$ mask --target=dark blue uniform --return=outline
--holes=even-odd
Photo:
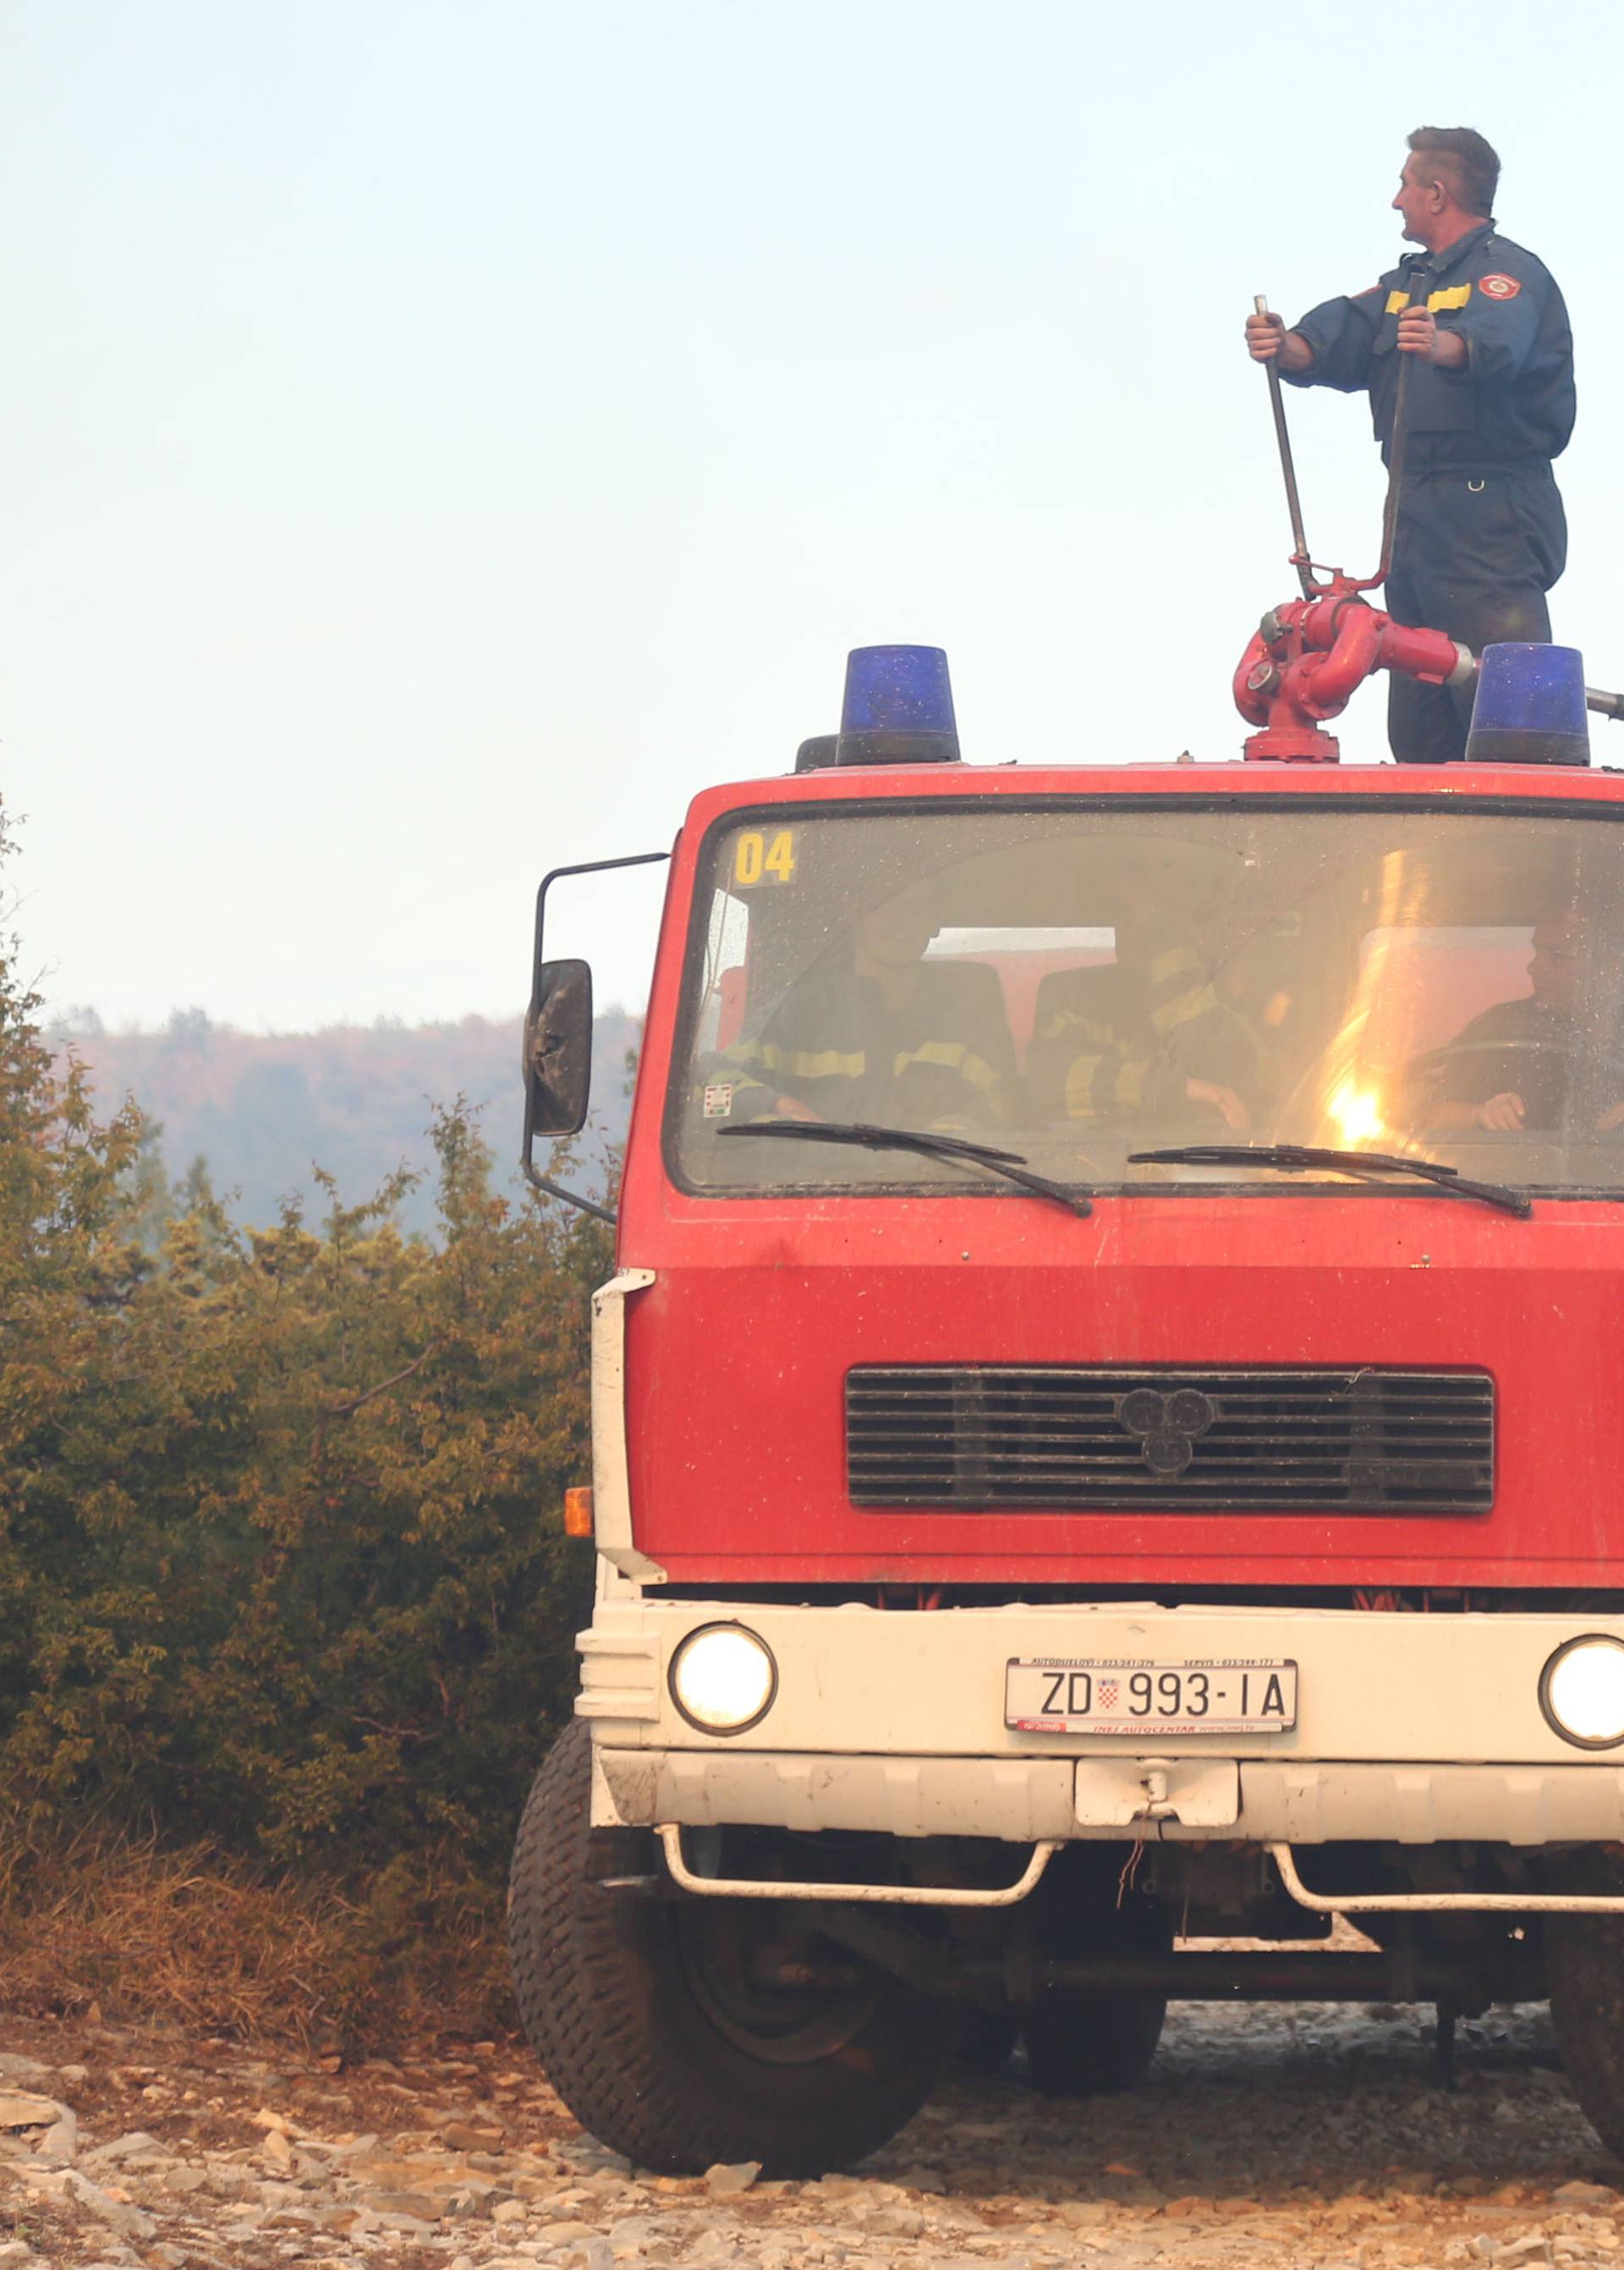
[[[1427,305],[1441,328],[1457,331],[1466,343],[1466,365],[1453,372],[1412,355],[1394,556],[1383,597],[1397,621],[1438,628],[1479,652],[1491,641],[1550,639],[1546,594],[1565,566],[1567,523],[1550,464],[1570,437],[1576,408],[1571,332],[1561,294],[1543,263],[1499,234],[1490,220],[1440,254],[1413,253],[1368,292],[1322,303],[1294,326],[1314,349],[1314,366],[1288,382],[1369,392],[1376,433],[1388,460],[1398,384],[1398,315],[1413,301]],[[1399,761],[1446,761],[1464,755],[1472,690],[1432,687],[1393,675],[1390,684],[1389,739]]]

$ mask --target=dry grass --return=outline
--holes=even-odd
[[[425,2031],[482,2034],[513,2022],[498,1903],[475,1888],[418,1873],[409,1893],[384,1883],[355,1892],[315,1877],[271,1877],[214,1848],[164,1849],[154,1840],[97,1830],[44,1849],[0,1828],[0,2005],[27,2016],[100,2015],[110,2023],[141,2024],[163,2019],[204,2033],[289,2040],[320,2049],[376,2048]]]

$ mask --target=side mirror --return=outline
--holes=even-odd
[[[526,1087],[525,1156],[532,1136],[566,1136],[580,1131],[587,1116],[590,1079],[593,1021],[592,983],[590,966],[582,960],[561,960],[543,963],[537,973],[534,998],[523,1029],[523,1064]]]
[[[564,1136],[578,1132],[586,1120],[590,1088],[592,1041],[592,988],[590,967],[580,960],[543,960],[546,899],[552,885],[560,879],[653,864],[670,858],[669,852],[654,852],[556,868],[545,876],[537,892],[530,1007],[523,1028],[523,1065],[525,1100],[521,1169],[529,1185],[550,1198],[559,1199],[611,1226],[617,1217],[610,1208],[538,1173],[532,1158],[536,1136]]]

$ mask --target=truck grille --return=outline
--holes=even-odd
[[[1487,1374],[1364,1368],[1337,1369],[1103,1369],[1031,1366],[854,1369],[846,1384],[848,1485],[851,1502],[861,1507],[951,1507],[967,1510],[1109,1509],[1174,1512],[1325,1509],[1348,1513],[1486,1511],[1493,1503],[1494,1385]]]

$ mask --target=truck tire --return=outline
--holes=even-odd
[[[1058,2098],[1078,2098],[1131,2089],[1144,2081],[1153,2059],[1166,2016],[1166,1997],[1139,1992],[1083,1994],[1051,1988],[1027,2010],[1023,2023],[1030,2080],[1042,2096]],[[1037,1915],[1039,1948],[1051,1956],[1082,1958],[1165,1955],[1171,1953],[1173,1934],[1168,1912],[1159,1902],[1120,1887],[1121,1855],[1106,1846],[1074,1846],[1057,1858],[1039,1888]]]
[[[760,1989],[749,1980],[750,1957],[758,1946],[786,1952],[784,1918],[775,1902],[643,1898],[599,1888],[604,1876],[654,1873],[656,1844],[645,1832],[590,1829],[590,1730],[575,1723],[556,1742],[532,1785],[515,1843],[508,1899],[509,1955],[523,2024],[555,2091],[588,2131],[640,2167],[673,2174],[700,2174],[714,2163],[759,2161],[769,2177],[808,2177],[860,2159],[890,2139],[925,2102],[936,2076],[939,2027],[937,2008],[879,1973],[871,1986]]]
[[[1142,1993],[1085,1998],[1057,1995],[1041,2000],[1027,2015],[1025,2036],[1030,2079],[1040,2094],[1052,2098],[1078,2098],[1123,2091],[1138,2086],[1147,2075],[1160,2040],[1167,2008],[1166,1999]]]
[[[1545,1918],[1544,1942],[1553,2024],[1564,2066],[1580,2107],[1605,2148],[1624,2159],[1624,1918],[1554,1915]]]
[[[945,2021],[948,2059],[965,2072],[983,2078],[995,2078],[1006,2069],[1020,2037],[1020,2021],[1015,2013],[956,2004]]]

